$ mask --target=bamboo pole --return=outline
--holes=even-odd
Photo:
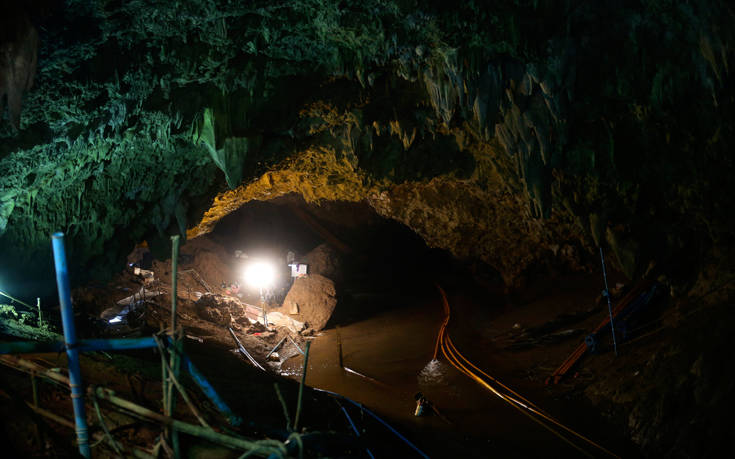
[[[307,341],[305,348],[304,361],[301,380],[298,394],[297,407],[295,415],[293,431],[296,432],[298,431],[298,425],[302,404],[302,398],[303,390],[305,383],[308,365],[308,360],[309,352],[311,341]]]
[[[172,265],[172,307],[171,328],[172,334],[176,329],[176,321],[177,299],[177,278],[178,258],[180,237],[179,235],[171,236],[172,246],[172,257],[171,261]]]
[[[71,421],[42,408],[30,405],[28,402],[24,402],[28,407],[36,413],[61,425],[73,429],[75,428],[75,424]],[[138,448],[132,447],[130,449],[134,457],[142,459],[154,459],[154,456]],[[96,441],[103,440],[104,435],[98,432],[91,435]],[[116,441],[112,439],[107,441],[108,443]]]
[[[116,396],[113,391],[101,387],[91,388],[86,392],[139,417],[154,422],[159,422],[167,426],[172,426],[178,431],[231,448],[241,450],[251,450],[258,449],[252,454],[262,456],[268,456],[273,453],[280,454],[279,450],[273,446],[260,445],[255,442],[222,434],[206,428],[176,420],[169,416],[165,416]],[[69,385],[69,378],[30,361],[13,356],[0,356],[0,362],[6,365],[28,373],[32,372],[39,376],[64,385]],[[47,413],[59,422],[73,429],[74,424],[51,413]]]
[[[7,292],[0,291],[0,295],[4,296],[11,300],[20,304],[30,309],[31,311],[34,308],[27,303],[26,303],[6,293]]]
[[[164,352],[160,352],[161,363],[162,387],[162,405],[164,412],[164,414],[169,415],[168,411],[168,388],[169,384],[167,354]],[[169,432],[165,431],[162,440],[163,441],[168,438],[168,433]]]
[[[32,390],[32,395],[33,405],[37,407],[38,405],[38,396],[37,383],[35,375],[32,372],[30,375]]]
[[[174,428],[178,431],[222,445],[230,448],[242,450],[249,450],[260,449],[255,454],[266,456],[278,451],[276,448],[259,445],[255,442],[222,434],[206,428],[176,420],[168,416],[162,415],[153,411],[118,397],[111,390],[98,387],[95,392],[97,397],[137,415],[144,418],[155,421]]]
[[[48,370],[41,366],[33,362],[18,358],[14,356],[0,356],[0,363],[4,364],[19,371],[42,377],[65,386],[69,386],[69,379],[58,373]],[[38,406],[35,400],[33,404],[24,400],[23,403],[30,409],[36,413],[72,430],[76,427],[74,422]],[[153,459],[153,456],[138,448],[132,447],[132,456],[143,459]],[[99,432],[92,434],[92,438],[98,441],[104,439],[104,435]],[[0,395],[10,399],[10,396],[0,389]]]
[[[180,334],[178,333],[176,320],[177,316],[177,288],[178,266],[178,260],[180,237],[179,235],[171,236],[172,246],[172,299],[171,307],[172,311],[171,324],[171,337],[173,342],[174,352],[170,352],[170,365],[168,369],[170,381],[167,383],[166,406],[166,411],[169,416],[173,416],[176,405],[176,394],[173,390],[174,385],[173,381],[178,379],[180,371],[180,360],[178,351],[182,350],[181,345]],[[171,440],[174,457],[178,459],[180,456],[180,452],[178,435],[175,427],[172,428],[168,436]]]
[[[179,382],[177,378],[175,378],[170,368],[167,368],[169,372],[169,376],[172,382],[178,390],[185,402],[189,407],[192,412],[199,421],[202,426],[206,428],[211,428],[208,424],[195,406],[191,401],[186,392]],[[158,347],[162,355],[164,352],[164,348],[163,343],[157,340]],[[163,363],[168,367],[168,363],[163,358]]]
[[[70,382],[69,378],[60,373],[48,369],[28,360],[12,355],[0,355],[0,363],[23,372],[34,374],[37,376],[43,377],[64,386],[69,386]]]

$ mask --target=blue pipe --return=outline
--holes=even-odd
[[[157,348],[157,345],[153,337],[144,337],[142,338],[101,339],[92,339],[80,340],[78,346],[80,351],[111,351],[136,349]]]
[[[427,455],[411,442],[402,435],[386,422],[361,404],[344,396],[328,390],[316,388],[312,388],[315,390],[326,393],[335,397],[337,397],[349,402],[367,413],[383,425],[415,451],[424,459],[429,459],[429,456]]]
[[[118,339],[85,339],[76,341],[76,352],[103,351],[111,351],[150,348],[157,347],[155,341],[151,336],[146,338]],[[61,352],[66,350],[66,344],[60,341],[50,342],[20,341],[15,342],[6,342],[0,343],[0,354],[21,354]]]
[[[180,357],[185,368],[202,391],[214,404],[217,408],[228,420],[231,425],[236,427],[241,425],[243,420],[233,412],[224,400],[219,395],[203,374],[200,372],[186,355],[182,353]],[[169,337],[169,345],[171,344]]]
[[[72,401],[75,420],[77,440],[80,454],[85,458],[90,458],[91,454],[88,438],[88,430],[85,413],[84,400],[84,392],[82,384],[80,365],[78,351],[76,347],[76,336],[67,262],[64,244],[64,233],[57,232],[52,235],[52,245],[54,258],[58,293],[59,297],[66,350],[68,361]]]
[[[340,406],[341,409],[344,414],[349,422],[354,432],[359,439],[360,435],[359,431],[351,418],[344,407],[345,406]],[[375,459],[374,455],[372,453],[369,448],[366,447],[366,451],[368,455],[371,459]]]

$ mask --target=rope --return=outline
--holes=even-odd
[[[294,440],[297,445],[299,449],[299,459],[303,459],[303,441],[300,434],[296,432],[292,432],[289,436],[286,441],[287,442],[291,442],[289,441]]]
[[[281,441],[275,440],[266,439],[264,440],[260,440],[255,442],[257,446],[249,451],[246,452],[239,457],[239,459],[242,459],[253,456],[256,453],[266,450],[276,449],[276,451],[272,451],[269,457],[273,457],[274,456],[282,459],[288,456],[287,450],[285,446]]]

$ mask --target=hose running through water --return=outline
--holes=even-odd
[[[586,437],[563,424],[546,413],[537,406],[479,368],[462,355],[452,341],[447,331],[447,327],[451,316],[451,312],[446,294],[442,288],[436,285],[442,297],[442,305],[445,316],[439,331],[436,342],[434,356],[435,361],[440,350],[449,363],[462,373],[474,380],[499,398],[519,411],[586,456],[593,457],[596,456],[575,443],[561,432],[563,431],[610,457],[619,457]]]

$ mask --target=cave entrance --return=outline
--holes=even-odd
[[[381,217],[365,202],[330,201],[318,204],[305,202],[300,195],[291,194],[268,201],[251,201],[219,221],[213,232],[203,237],[224,249],[230,268],[230,278],[221,280],[220,287],[227,289],[226,283],[239,283],[238,296],[249,302],[256,301],[253,289],[244,284],[239,276],[249,261],[256,259],[269,260],[277,266],[278,276],[272,293],[267,299],[269,307],[281,308],[284,313],[292,313],[309,307],[308,303],[320,296],[314,290],[334,288],[337,304],[334,314],[329,310],[329,327],[363,319],[381,309],[396,306],[390,301],[378,301],[368,309],[360,305],[362,299],[377,292],[390,298],[412,294],[420,297],[436,274],[431,266],[445,266],[440,260],[449,257],[444,251],[430,249],[418,235],[400,223]],[[304,286],[298,293],[291,288],[295,281],[296,265],[302,265],[311,280],[298,279]],[[306,321],[313,320],[317,322],[309,324],[317,331],[326,326],[324,314],[316,312],[319,317],[298,317]]]
[[[418,235],[402,224],[379,216],[367,202],[328,201],[318,204],[305,202],[300,195],[290,194],[267,201],[251,201],[221,219],[210,233],[185,241],[179,252],[177,290],[181,311],[187,311],[194,323],[194,331],[204,338],[230,344],[227,326],[244,335],[259,333],[258,327],[270,328],[267,333],[275,332],[271,326],[285,328],[293,334],[310,336],[324,329],[359,321],[383,311],[404,307],[436,293],[433,283],[442,270],[450,269],[452,258],[445,251],[429,248]],[[154,302],[157,306],[142,308],[153,313],[170,303],[171,260],[154,257],[144,244],[128,256],[129,269],[115,282],[145,298],[131,296],[132,300]],[[115,299],[116,305],[98,315],[107,328],[114,322],[121,332],[127,332],[125,321],[117,319],[128,298]],[[263,285],[252,282],[256,266],[268,275]],[[148,286],[139,286],[143,271],[154,281]],[[149,315],[147,323],[165,322]],[[216,325],[220,331],[211,328]]]
[[[430,249],[418,235],[398,222],[381,217],[365,202],[340,202],[306,203],[300,195],[291,194],[268,201],[252,201],[219,220],[212,232],[188,241],[182,246],[179,258],[179,310],[184,316],[181,322],[187,333],[187,349],[209,372],[239,388],[242,380],[230,378],[231,370],[215,363],[233,347],[235,335],[260,366],[273,373],[299,380],[302,372],[304,345],[311,343],[306,384],[351,398],[387,416],[436,455],[473,457],[487,454],[487,439],[494,438],[493,452],[533,457],[541,451],[560,451],[559,439],[548,434],[457,369],[437,336],[451,304],[451,338],[470,360],[508,382],[537,403],[553,406],[542,386],[528,381],[548,372],[540,367],[563,361],[568,352],[563,346],[551,346],[543,339],[534,345],[531,334],[558,322],[557,312],[567,312],[573,304],[575,327],[554,338],[576,340],[599,311],[586,304],[591,295],[582,294],[581,284],[596,289],[589,279],[569,279],[570,291],[554,296],[550,290],[524,307],[506,304],[497,272],[480,264],[459,260],[442,250]],[[259,291],[242,286],[233,289],[248,261],[265,258],[278,266],[280,279],[273,295],[263,298]],[[170,260],[153,260],[151,267],[164,292],[148,310],[148,327],[168,321]],[[438,416],[426,419],[414,416],[416,392],[424,394],[452,423]],[[565,404],[556,410],[598,426],[597,439],[607,435],[596,414]],[[288,252],[293,252],[294,261],[308,265],[308,276],[291,280]],[[301,283],[304,287],[295,300],[292,292]],[[489,282],[493,288],[475,283],[480,277]],[[247,410],[251,401],[244,397],[240,409]],[[242,368],[252,370],[247,360]],[[286,323],[274,323],[284,316]]]

